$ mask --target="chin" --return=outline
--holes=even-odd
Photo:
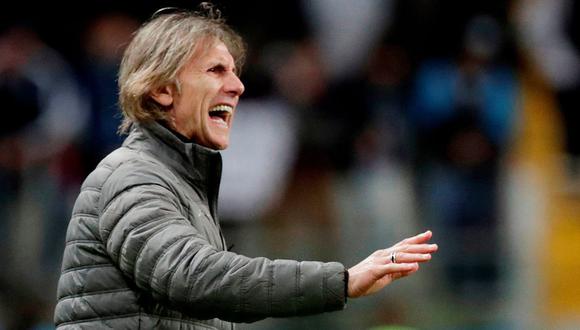
[[[229,145],[229,141],[221,141],[217,142],[217,141],[213,143],[212,149],[217,150],[226,150]]]

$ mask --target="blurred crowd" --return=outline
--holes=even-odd
[[[572,0],[455,1],[451,0],[382,0],[224,1],[215,1],[230,24],[245,37],[250,51],[241,78],[247,88],[235,116],[231,147],[223,153],[224,169],[220,199],[221,220],[233,251],[253,256],[341,261],[346,265],[407,235],[431,228],[440,251],[421,276],[396,283],[385,295],[350,304],[345,312],[302,319],[266,320],[247,329],[364,329],[384,325],[403,325],[425,329],[540,329],[549,317],[542,313],[539,270],[529,259],[542,258],[538,232],[549,227],[549,220],[535,213],[544,186],[527,183],[521,160],[535,151],[532,137],[541,135],[542,123],[529,114],[540,94],[554,123],[554,141],[544,151],[562,173],[555,189],[573,203],[580,201],[580,2]],[[196,9],[197,1],[89,1],[71,5],[25,2],[6,8],[0,16],[0,100],[5,112],[0,131],[0,329],[51,329],[56,286],[68,219],[82,180],[106,154],[120,145],[116,74],[123,50],[133,31],[159,7],[174,6]],[[572,213],[580,227],[580,212]]]

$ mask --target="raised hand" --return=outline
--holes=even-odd
[[[348,270],[349,274],[348,289],[348,297],[355,298],[372,294],[380,290],[391,283],[395,280],[409,275],[415,273],[419,268],[419,263],[429,261],[432,253],[436,252],[439,247],[435,244],[426,244],[432,237],[432,231],[427,231],[423,233],[403,240],[389,248],[376,251],[368,257]]]

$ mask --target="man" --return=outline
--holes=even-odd
[[[408,239],[388,249],[378,251],[347,271],[341,263],[304,262],[245,257],[228,251],[217,220],[216,205],[221,169],[221,157],[217,151],[227,148],[234,111],[244,88],[236,73],[245,56],[242,39],[224,23],[209,6],[204,14],[180,11],[156,15],[139,30],[126,50],[119,73],[120,101],[124,116],[121,130],[130,132],[123,146],[106,157],[86,179],[74,208],[68,231],[54,319],[58,328],[171,329],[231,329],[234,322],[251,322],[265,318],[310,314],[343,309],[347,297],[359,297],[376,292],[396,279],[417,272],[419,262],[428,261],[438,246],[426,243],[431,237],[430,231]]]

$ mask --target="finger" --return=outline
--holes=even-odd
[[[424,262],[431,259],[431,254],[437,250],[438,246],[435,244],[421,244],[412,246],[405,245],[391,249],[381,250],[383,252],[374,254],[369,260],[374,263],[380,264],[385,263]]]
[[[388,263],[388,264],[377,266],[378,274],[376,274],[379,279],[387,275],[390,275],[398,273],[404,273],[412,271],[415,271],[419,268],[418,263]]]
[[[395,256],[395,262],[398,263],[407,263],[422,262],[426,262],[430,260],[431,260],[431,254],[427,253],[412,253],[398,252]]]
[[[427,242],[432,236],[432,232],[429,230],[427,231],[412,237],[408,238],[405,239],[396,244],[395,246],[398,246],[406,244],[419,244]]]
[[[433,253],[437,251],[438,249],[438,245],[436,244],[416,244],[408,245],[407,244],[396,247],[396,251],[398,252],[415,253]]]
[[[401,278],[406,277],[415,273],[418,271],[419,267],[416,267],[418,268],[405,272],[401,272],[395,273],[391,275],[391,278],[396,280]]]

